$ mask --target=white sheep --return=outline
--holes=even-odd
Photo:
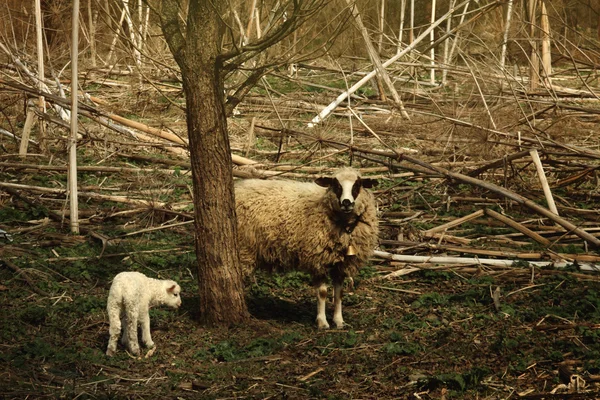
[[[140,351],[138,341],[137,326],[141,327],[143,344],[149,348],[155,347],[151,337],[150,326],[149,309],[154,306],[166,305],[176,309],[181,305],[180,286],[172,280],[161,280],[150,278],[139,272],[120,272],[114,279],[110,288],[107,304],[107,310],[110,324],[109,331],[110,336],[106,355],[111,356],[116,353],[117,342],[123,325],[124,329],[122,340],[123,345],[134,355],[139,355]]]
[[[286,180],[266,180],[250,179],[237,182],[235,191],[238,226],[238,241],[241,260],[246,272],[251,273],[256,267],[273,271],[300,270],[310,274],[317,289],[317,324],[319,329],[329,328],[325,313],[327,294],[326,278],[331,277],[334,290],[334,312],[333,321],[338,329],[344,326],[342,314],[342,286],[345,277],[354,275],[373,252],[377,243],[378,231],[378,222],[374,197],[367,189],[377,185],[377,180],[361,177],[355,169],[343,168],[332,177],[318,178],[313,184]]]

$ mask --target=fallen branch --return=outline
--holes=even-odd
[[[423,234],[427,236],[431,236],[436,233],[445,231],[453,227],[459,226],[461,224],[480,217],[484,215],[484,210],[478,210],[478,211],[463,217],[454,220],[447,223],[430,229],[423,232]]]
[[[508,260],[456,257],[426,256],[404,255],[394,254],[376,250],[374,256],[384,259],[403,262],[414,263],[452,264],[469,265],[487,265],[503,267],[510,267],[514,265],[515,260]],[[565,268],[573,263],[561,261],[528,261],[528,263],[537,267],[545,267],[552,266],[556,268]],[[600,267],[593,264],[579,264],[578,266],[582,271],[600,272]]]
[[[0,263],[2,263],[14,271],[19,275],[22,276],[29,285],[33,291],[42,296],[46,297],[50,297],[50,294],[37,287],[35,283],[31,277],[24,271],[19,267],[10,261],[4,259],[0,259]]]
[[[539,214],[553,221],[596,247],[600,247],[600,240],[572,223],[562,218],[545,208],[540,206],[532,201],[516,193],[498,186],[492,183],[486,182],[463,174],[450,171],[443,168],[434,166],[428,163],[402,153],[401,159],[405,160],[445,176],[449,178],[454,179],[473,185],[477,186],[501,195],[529,208]]]
[[[515,229],[539,243],[545,246],[550,246],[551,242],[537,233],[510,218],[503,215],[493,210],[489,209],[484,209],[485,214],[500,221],[505,224]]]

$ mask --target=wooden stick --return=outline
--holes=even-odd
[[[484,210],[478,210],[478,211],[463,217],[454,220],[447,223],[430,229],[423,232],[426,236],[432,235],[436,233],[445,231],[449,229],[460,225],[471,220],[478,218],[484,215]]]
[[[167,203],[155,201],[139,199],[132,199],[125,196],[104,195],[92,192],[81,192],[78,194],[82,197],[131,204],[148,206],[149,207],[165,207]],[[5,182],[0,182],[0,188],[27,190],[36,192],[56,194],[57,195],[62,195],[66,194],[66,189],[59,189],[35,186],[16,184]]]
[[[246,147],[245,152],[245,157],[248,157],[250,150],[254,147],[255,141],[255,126],[256,118],[254,115],[251,120],[249,129],[248,130],[248,135]]]
[[[600,247],[600,240],[572,223],[562,218],[545,208],[540,206],[534,202],[516,193],[500,187],[492,183],[486,182],[458,173],[449,171],[442,168],[433,166],[430,164],[402,153],[401,158],[408,161],[421,166],[435,172],[440,173],[452,179],[454,179],[481,187],[508,198],[535,211],[535,212],[548,218],[562,226],[569,231],[571,231],[582,239],[587,241],[595,247]]]
[[[538,252],[526,253],[502,250],[493,250],[460,246],[456,246],[445,244],[441,244],[414,242],[387,240],[382,239],[379,243],[383,246],[406,246],[403,252],[417,248],[438,251],[462,253],[480,256],[515,259],[530,260],[537,260],[549,258],[556,260],[562,260],[592,263],[600,263],[600,256],[588,254],[549,253],[543,252]]]
[[[50,294],[37,287],[37,286],[30,276],[24,271],[16,265],[10,261],[5,259],[0,259],[0,263],[4,264],[14,271],[19,275],[22,276],[29,285],[33,291],[40,295],[49,298]]]
[[[23,129],[19,150],[19,155],[24,158],[27,154],[28,147],[31,130],[34,122],[35,111],[31,107],[27,107],[27,111],[26,118]]]
[[[162,172],[172,174],[175,170],[152,168],[141,168],[121,167],[99,166],[83,166],[79,165],[77,169],[80,172],[100,172],[123,173],[155,172]],[[43,165],[33,164],[26,164],[6,162],[0,162],[0,168],[7,168],[19,170],[51,171],[68,171],[68,166]],[[189,163],[186,167],[190,168]]]
[[[170,141],[175,143],[182,144],[187,146],[188,142],[179,136],[170,132],[156,128],[150,126],[142,123],[125,118],[115,114],[110,113],[106,113],[105,116],[125,126],[139,130],[144,132]]]
[[[524,150],[507,156],[480,167],[472,171],[467,174],[468,176],[475,177],[479,175],[487,170],[495,168],[500,167],[512,161],[517,159],[522,158],[530,154],[529,150]]]
[[[510,267],[514,264],[514,260],[504,260],[477,258],[455,257],[424,256],[404,255],[394,254],[376,250],[374,256],[384,259],[404,262],[415,263],[453,264],[472,265],[480,265],[482,264],[503,267]],[[553,266],[556,268],[563,268],[573,263],[556,261],[528,261],[529,264],[539,267]],[[590,264],[583,264],[584,263],[578,265],[581,270],[595,272],[599,272],[600,270],[597,266]]]
[[[182,226],[192,224],[195,222],[192,220],[187,220],[189,221],[185,221],[171,224],[167,225],[163,225],[144,229],[133,232],[129,232],[125,234],[119,236],[116,238],[131,236],[144,233],[173,228],[174,227]]]
[[[556,205],[554,201],[553,196],[546,177],[537,149],[533,149],[529,151],[537,171],[538,176],[540,181],[547,201],[549,210],[559,216]]]
[[[539,243],[545,246],[550,246],[551,242],[537,233],[510,218],[503,215],[493,210],[489,209],[484,209],[485,214],[498,220],[513,228],[534,240]]]

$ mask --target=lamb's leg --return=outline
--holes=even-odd
[[[154,343],[151,337],[149,311],[148,308],[140,309],[140,315],[139,315],[142,333],[142,343],[148,348],[153,348],[155,344]]]
[[[127,319],[127,315],[123,309],[121,319],[120,317],[121,326],[124,327],[123,333],[121,336],[121,343],[124,347],[128,349],[129,347],[128,337],[127,328],[128,324]]]
[[[343,284],[343,277],[341,280],[333,278],[334,302],[334,310],[333,321],[337,329],[342,329],[345,325],[342,314],[342,306]]]
[[[317,315],[316,322],[317,320],[318,329],[328,329],[329,325],[327,321],[325,312],[327,296],[327,286],[325,283],[321,283],[317,288]]]
[[[121,321],[119,313],[119,310],[113,307],[109,307],[108,314],[110,327],[109,328],[109,341],[106,353],[108,357],[109,356],[113,356],[116,352],[117,348],[117,344],[121,330]]]
[[[127,342],[130,352],[134,355],[139,356],[140,352],[138,341],[138,334],[137,330],[138,322],[138,309],[135,307],[128,307],[127,310],[127,322],[125,330],[125,334],[127,335]]]

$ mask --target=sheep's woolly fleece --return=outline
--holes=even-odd
[[[377,244],[378,222],[374,197],[370,192],[362,188],[357,198],[352,215],[348,216],[339,211],[338,199],[332,190],[321,187],[314,183],[307,183],[285,180],[264,180],[251,179],[240,181],[236,185],[236,207],[241,260],[248,274],[257,267],[269,270],[287,270],[298,269],[309,273],[317,280],[322,280],[331,273],[330,268],[340,269],[341,276],[352,276],[365,263]],[[356,224],[354,229],[350,234],[339,218],[353,218]],[[357,171],[351,169],[344,169],[337,173],[337,177],[347,175],[358,177]],[[347,256],[348,246],[352,246],[356,251],[356,256]]]

